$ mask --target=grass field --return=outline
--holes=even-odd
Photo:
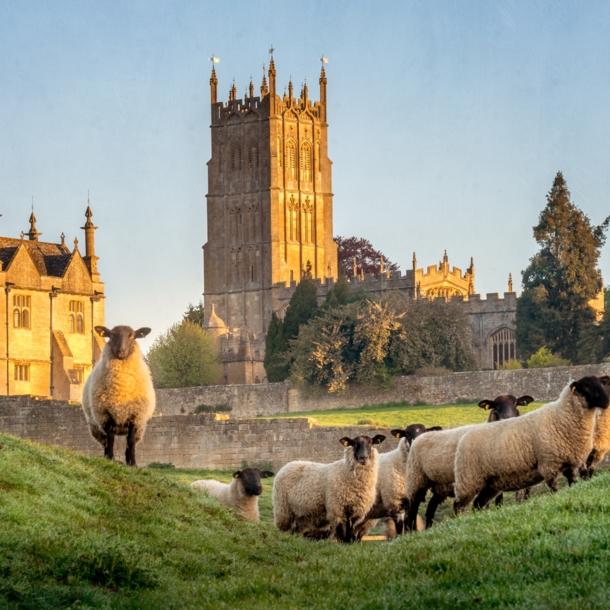
[[[320,426],[348,426],[357,425],[365,420],[369,425],[375,425],[383,427],[402,427],[408,424],[419,423],[429,426],[453,427],[470,424],[482,423],[486,421],[488,413],[475,404],[448,405],[430,406],[412,406],[407,403],[389,403],[382,405],[366,406],[355,409],[341,409],[292,413],[273,416],[278,418],[291,417],[307,417],[314,418]],[[544,402],[535,402],[525,407],[519,407],[520,412],[524,414],[542,406]]]
[[[190,490],[182,481],[200,474],[133,469],[98,458],[89,458],[0,435],[0,608],[287,608],[514,608],[581,608],[607,607],[610,599],[610,474],[606,473],[555,494],[540,496],[528,502],[449,520],[426,532],[403,537],[393,542],[344,545],[324,541],[315,542],[276,532],[269,523],[246,523],[203,494]]]

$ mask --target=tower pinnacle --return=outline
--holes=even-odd
[[[36,226],[36,219],[33,210],[29,219],[30,226],[30,230],[27,234],[30,241],[38,241],[38,237],[43,233],[38,232]]]
[[[97,228],[93,223],[91,219],[93,215],[89,203],[89,197],[88,199],[88,206],[85,215],[87,219],[85,224],[82,228],[85,232],[85,255],[84,260],[91,274],[93,281],[99,281],[99,274],[97,270],[97,262],[98,258],[95,254],[94,233]]]
[[[211,104],[217,104],[217,89],[218,81],[215,70],[214,66],[213,66],[210,79],[211,97]]]

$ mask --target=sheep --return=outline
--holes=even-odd
[[[591,478],[594,472],[596,465],[603,460],[606,454],[610,449],[610,409],[599,412],[595,426],[593,438],[593,447],[585,463],[580,469],[580,474],[582,478]],[[607,393],[610,392],[610,376],[604,376],[599,378]]]
[[[426,529],[432,526],[437,507],[444,502],[447,497],[453,496],[455,453],[460,439],[471,429],[487,425],[479,424],[436,432],[434,435],[424,434],[414,441],[407,461],[406,474],[407,500],[409,504],[406,527],[410,530],[414,529],[420,504],[424,501],[428,489],[432,490],[433,495],[428,504],[425,515]],[[511,395],[502,395],[493,400],[484,400],[479,403],[480,407],[490,411],[488,420],[515,417],[520,415],[516,405],[534,401],[530,396],[523,396],[518,399]]]
[[[258,497],[263,491],[261,479],[273,477],[274,473],[270,471],[262,471],[257,468],[249,467],[233,473],[233,479],[229,485],[215,480],[198,480],[190,484],[192,488],[203,491],[207,491],[209,495],[216,498],[225,505],[238,511],[249,521],[259,521]]]
[[[153,414],[155,407],[155,394],[149,369],[143,358],[136,340],[146,337],[150,332],[151,328],[141,328],[135,331],[130,326],[116,326],[111,330],[103,326],[96,326],[95,331],[101,336],[109,339],[103,349],[101,358],[92,371],[83,388],[82,406],[91,434],[104,448],[105,457],[112,460],[114,456],[114,435],[127,435],[126,461],[127,465],[136,466],[135,446],[142,438],[148,421]]]
[[[427,431],[442,429],[438,426],[428,430],[423,424],[411,424],[403,430],[399,429],[391,430],[391,434],[400,440],[397,448],[389,452],[379,454],[379,466],[376,489],[377,493],[375,502],[368,513],[366,519],[360,527],[358,537],[360,538],[368,532],[376,523],[378,519],[383,518],[387,538],[393,538],[404,533],[404,517],[407,506],[405,476],[407,459],[410,446],[416,438]],[[420,526],[418,522],[418,529],[423,529],[423,521]]]
[[[327,465],[306,461],[290,462],[280,469],[275,478],[273,488],[274,523],[279,530],[319,537],[329,536],[344,543],[356,540],[356,528],[365,518],[376,497],[376,485],[378,470],[378,454],[375,446],[385,441],[385,435],[377,435],[372,438],[368,436],[344,437],[339,441],[345,448],[343,458]]]
[[[457,515],[477,496],[474,505],[477,509],[483,507],[502,491],[515,491],[545,481],[552,491],[558,491],[557,477],[562,471],[570,485],[575,481],[575,469],[581,466],[591,451],[597,408],[606,409],[609,401],[607,393],[597,377],[585,377],[565,387],[558,400],[523,416],[470,429],[461,439],[458,445],[455,458],[455,494],[454,511]]]

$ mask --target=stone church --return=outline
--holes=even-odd
[[[291,80],[283,96],[278,95],[273,57],[256,96],[252,80],[244,99],[238,99],[235,84],[230,88],[228,102],[218,101],[218,81],[214,67],[210,78],[212,154],[208,166],[207,220],[208,240],[204,247],[204,302],[206,327],[215,339],[224,370],[223,383],[232,384],[265,382],[264,366],[265,334],[274,311],[282,318],[298,282],[308,267],[318,288],[318,298],[322,301],[338,277],[337,246],[333,239],[332,163],[328,156],[327,79],[323,65],[319,79],[319,101],[312,101],[306,84],[296,99]],[[446,251],[438,264],[419,269],[414,252],[411,270],[388,273],[381,267],[378,274],[364,275],[355,268],[349,289],[379,296],[395,290],[411,298],[450,298],[462,303],[471,323],[473,345],[480,369],[499,368],[505,361],[516,357],[515,320],[517,298],[509,275],[508,292],[487,294],[485,299],[475,292],[475,272],[473,259],[466,271],[450,266]]]
[[[27,394],[76,401],[81,399],[83,384],[101,354],[104,342],[93,332],[94,325],[104,325],[104,285],[100,280],[94,243],[94,231],[91,208],[87,206],[85,226],[85,256],[81,255],[76,238],[72,250],[68,247],[62,233],[60,243],[44,242],[39,239],[42,234],[36,229],[36,219],[33,212],[30,217],[30,230],[18,238],[0,237],[0,285],[4,287],[4,298],[0,298],[0,316],[6,328],[0,335],[0,394],[8,395]]]

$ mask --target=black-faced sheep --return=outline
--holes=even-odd
[[[248,520],[255,521],[259,520],[258,498],[263,490],[261,478],[273,477],[274,473],[270,471],[262,471],[257,468],[249,467],[234,473],[232,482],[227,484],[214,480],[198,480],[190,484],[195,489],[207,492],[211,496],[216,498],[225,505],[238,511]]]
[[[558,487],[557,479],[560,473],[564,474],[570,484],[575,481],[575,470],[584,463],[591,450],[593,433],[598,408],[605,410],[608,406],[608,395],[597,377],[585,377],[565,387],[558,400],[523,416],[470,429],[460,440],[455,457],[455,498],[454,509],[457,515],[477,496],[474,508],[482,508],[501,491],[515,491],[545,481],[552,491],[556,491]]]
[[[587,459],[585,464],[581,467],[580,472],[582,478],[589,478],[593,475],[596,465],[603,460],[606,454],[610,449],[610,409],[606,409],[598,413],[593,436],[593,447]],[[604,376],[599,379],[608,394],[610,392],[610,376]]]
[[[407,499],[409,506],[406,525],[409,530],[415,529],[419,506],[425,499],[427,491],[431,490],[433,495],[428,504],[425,515],[426,528],[432,526],[437,507],[454,494],[454,465],[455,455],[459,441],[470,430],[487,424],[470,425],[423,435],[416,439],[411,448],[407,462],[406,473]],[[511,395],[502,395],[493,400],[485,400],[478,404],[491,412],[487,421],[519,416],[517,406],[533,400],[529,395],[518,399]]]
[[[104,454],[109,460],[114,458],[114,435],[127,435],[126,464],[136,466],[135,445],[142,439],[147,423],[155,410],[155,394],[149,369],[143,358],[136,340],[148,336],[150,328],[141,328],[135,331],[130,326],[116,326],[111,330],[102,326],[96,326],[95,330],[99,335],[108,339],[99,361],[93,369],[84,386],[82,404],[84,413],[92,435],[104,448]]]
[[[305,461],[296,461],[286,464],[276,475],[273,487],[274,524],[281,531],[290,531],[316,537],[328,536],[347,543],[356,540],[357,528],[364,519],[375,500],[378,469],[378,453],[375,446],[385,441],[385,436],[377,435],[372,438],[368,436],[346,437],[339,440],[345,447],[343,458],[330,464],[322,464]]]

